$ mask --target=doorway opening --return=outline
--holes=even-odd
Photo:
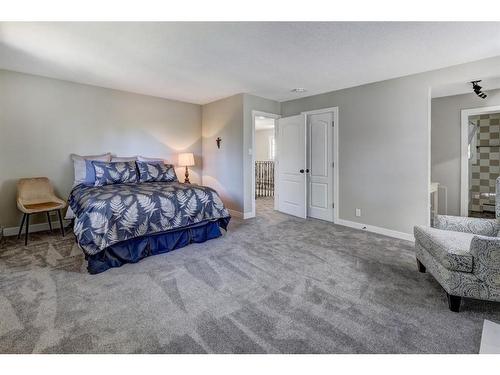
[[[500,174],[499,156],[500,152],[500,106],[463,110],[461,114],[461,138],[462,144],[461,167],[461,215],[482,218],[495,218],[495,202],[496,180]]]
[[[274,211],[275,206],[274,202],[275,196],[275,182],[276,150],[276,121],[279,117],[278,115],[257,111],[253,111],[254,136],[253,155],[253,208],[252,206],[253,216],[265,215],[266,212]]]
[[[299,115],[286,117],[258,111],[252,111],[253,118],[252,177],[252,217],[262,215],[275,210],[303,218],[309,217],[333,222],[337,222],[339,209],[338,136],[338,107],[303,112]]]

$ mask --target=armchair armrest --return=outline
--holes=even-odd
[[[473,273],[479,279],[485,283],[489,288],[491,293],[498,295],[500,295],[500,238],[495,238],[480,236],[474,236],[471,242],[470,251],[474,258]]]
[[[496,219],[488,219],[443,215],[436,215],[434,222],[434,227],[438,229],[462,232],[491,237],[496,237],[500,227]]]

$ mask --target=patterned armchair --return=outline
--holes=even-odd
[[[496,181],[496,219],[485,219],[438,215],[434,223],[434,227],[414,226],[416,259],[419,271],[424,273],[427,269],[446,291],[450,310],[455,312],[459,311],[462,297],[493,301],[500,301],[500,239],[499,235],[500,225],[500,176]]]

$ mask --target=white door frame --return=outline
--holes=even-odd
[[[255,187],[255,183],[256,185],[255,176],[255,120],[257,116],[262,116],[275,119],[274,131],[275,137],[276,140],[276,130],[277,132],[276,120],[282,116],[277,114],[260,111],[252,110],[252,127],[251,131],[252,147],[252,166],[251,170],[252,188],[252,206],[251,217],[256,217]],[[274,178],[275,184],[274,195],[275,201],[275,205],[274,209],[277,209],[276,202],[277,193],[277,189],[276,160],[275,161],[275,174]]]
[[[469,171],[468,164],[468,120],[470,116],[500,112],[500,106],[490,106],[486,107],[483,107],[461,110],[461,168],[460,181],[461,179],[460,188],[460,216],[468,216],[469,194],[469,184],[468,177]]]
[[[332,113],[334,126],[333,127],[333,157],[333,172],[332,176],[333,180],[333,187],[334,191],[333,198],[333,223],[337,223],[339,219],[339,151],[338,147],[339,141],[339,107],[331,107],[322,109],[300,112],[306,116],[305,117],[306,125],[308,120],[308,116],[314,114],[318,114],[330,112]]]

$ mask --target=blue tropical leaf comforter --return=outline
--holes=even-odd
[[[94,255],[113,244],[133,238],[145,235],[188,226],[198,223],[230,217],[229,213],[215,190],[202,186],[172,182],[147,182],[149,183],[117,184],[101,186],[93,186],[77,185],[70,194],[69,204],[76,216],[74,230],[79,245],[87,255]]]

